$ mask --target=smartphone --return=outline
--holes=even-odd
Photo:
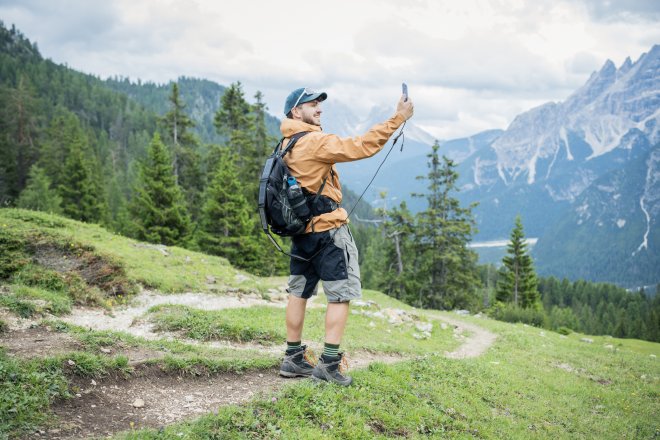
[[[406,82],[402,83],[402,93],[404,97],[404,101],[407,101],[408,99],[408,88]]]

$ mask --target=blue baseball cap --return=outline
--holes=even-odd
[[[325,92],[318,93],[308,88],[298,88],[289,94],[285,101],[284,114],[287,115],[295,107],[301,104],[308,102],[315,101],[313,100],[323,101],[328,98]]]

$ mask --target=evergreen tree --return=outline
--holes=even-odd
[[[415,225],[413,217],[404,201],[399,206],[388,211],[384,210],[384,221],[382,225],[382,234],[387,243],[383,257],[384,269],[381,273],[379,287],[385,290],[387,294],[398,299],[411,301],[412,299],[416,278],[413,268],[414,261],[411,257],[414,253],[413,233]]]
[[[505,302],[513,302],[514,305],[524,308],[537,307],[539,302],[540,296],[538,289],[537,278],[533,266],[533,262],[531,257],[527,251],[527,246],[524,240],[524,235],[522,222],[520,216],[516,216],[515,226],[511,234],[510,241],[507,247],[507,254],[503,259],[503,275],[498,284],[496,297],[498,301]]]
[[[252,110],[249,104],[245,99],[240,81],[230,85],[225,91],[221,98],[220,107],[215,116],[214,123],[219,133],[225,135],[228,139],[232,139],[236,132],[245,131],[249,130],[252,126],[251,116]],[[242,153],[239,149],[235,150],[240,159]]]
[[[210,181],[218,178],[215,170],[226,168],[227,157],[225,149],[230,151],[237,177],[232,177],[237,186],[236,190],[243,195],[249,215],[251,228],[245,235],[243,246],[252,250],[242,254],[243,261],[235,260],[235,264],[261,275],[272,275],[284,272],[287,266],[287,259],[280,254],[273,251],[272,244],[263,233],[258,219],[257,206],[259,178],[266,158],[275,142],[268,134],[265,121],[266,107],[263,101],[263,95],[259,92],[255,95],[256,105],[250,105],[244,98],[241,83],[237,82],[226,89],[221,99],[221,105],[215,116],[214,123],[217,131],[227,139],[226,148],[212,150],[207,162],[214,173],[206,177]],[[227,217],[231,218],[232,212]]]
[[[134,196],[130,204],[130,210],[136,230],[135,234],[137,238],[156,243],[171,245],[182,245],[186,244],[190,230],[190,220],[186,208],[181,189],[176,183],[173,172],[171,158],[159,135],[156,132],[149,146],[147,159],[140,166],[138,181]]]
[[[14,200],[25,186],[30,168],[37,158],[38,151],[37,143],[40,132],[37,110],[38,101],[35,97],[36,93],[30,85],[25,76],[21,75],[15,88],[7,87],[0,87],[0,155],[3,159],[0,164],[0,202]]]
[[[26,188],[22,191],[17,202],[17,206],[21,208],[48,212],[56,214],[60,214],[62,211],[61,207],[62,199],[55,190],[51,188],[51,184],[50,180],[43,170],[36,165],[33,165],[29,172],[29,176]]]
[[[110,226],[113,231],[126,235],[130,235],[131,231],[131,219],[126,196],[124,194],[119,175],[115,175],[110,183],[107,196],[111,220]]]
[[[95,173],[96,169],[94,162],[88,149],[86,138],[82,136],[80,132],[76,132],[71,140],[65,161],[61,171],[58,192],[62,199],[62,209],[64,214],[71,218],[87,222],[103,222],[107,217],[107,206],[104,195],[102,183],[99,175]]]
[[[237,167],[243,183],[242,190],[247,199],[256,203],[258,186],[259,174],[264,162],[263,146],[264,138],[258,145],[256,138],[264,135],[257,126],[254,108],[245,100],[241,84],[237,82],[230,85],[222,96],[220,108],[216,113],[214,121],[218,133],[223,135],[228,139],[227,146],[235,155]],[[262,102],[258,110],[263,118],[265,114]]]
[[[199,140],[189,131],[196,125],[185,112],[185,105],[180,98],[178,83],[173,83],[171,93],[168,98],[170,109],[160,120],[167,134],[166,138],[171,150],[175,180],[185,194],[188,210],[194,220],[198,217],[199,210],[203,188],[203,176],[201,170],[201,157],[199,153]]]
[[[203,251],[227,258],[232,264],[246,268],[254,268],[259,264],[257,256],[257,244],[252,236],[254,229],[250,206],[242,192],[241,183],[233,154],[225,149],[220,150],[215,172],[204,196],[204,204],[201,211],[200,228],[197,238],[198,245]]]
[[[427,209],[418,213],[416,219],[416,239],[417,277],[420,281],[419,305],[434,308],[471,308],[479,304],[476,289],[479,285],[479,278],[476,263],[478,255],[466,247],[476,230],[472,209],[475,205],[464,208],[452,194],[458,191],[457,184],[458,174],[455,170],[456,164],[445,156],[440,160],[438,153],[439,145],[436,141],[429,156],[429,172],[426,176],[417,177],[428,181],[428,194],[415,196],[427,198],[428,205]]]
[[[250,179],[257,183],[260,178],[262,169],[266,159],[271,153],[278,140],[268,135],[268,131],[266,125],[266,113],[267,107],[263,101],[263,94],[258,90],[254,96],[255,102],[252,108],[253,112],[254,126],[253,141],[255,156],[247,165],[247,171]],[[258,189],[258,183],[255,186],[255,195]]]
[[[84,134],[78,118],[71,112],[59,106],[55,111],[55,115],[51,121],[45,134],[40,156],[39,163],[40,167],[45,171],[55,187],[58,187],[62,182],[64,174],[64,165],[70,153],[71,146],[78,143],[83,142]]]

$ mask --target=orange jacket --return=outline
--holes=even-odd
[[[314,193],[318,192],[323,180],[327,175],[327,181],[321,194],[328,197],[340,204],[342,200],[341,186],[335,163],[355,161],[373,156],[380,151],[392,135],[401,125],[405,120],[403,115],[397,113],[392,117],[383,123],[375,125],[363,135],[351,138],[341,138],[336,135],[323,133],[320,126],[311,125],[301,121],[285,118],[281,124],[281,133],[286,138],[283,144],[283,148],[287,145],[290,137],[297,133],[305,131],[310,132],[298,140],[296,144],[285,157],[285,161],[292,175],[300,182],[301,186]],[[306,233],[326,231],[340,226],[348,222],[348,213],[343,207],[334,211],[314,217],[307,226]]]

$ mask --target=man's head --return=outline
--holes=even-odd
[[[320,102],[324,101],[328,95],[324,92],[318,93],[306,88],[299,88],[290,93],[285,102],[284,113],[288,118],[302,121],[309,124],[320,126],[320,117],[321,113]]]

